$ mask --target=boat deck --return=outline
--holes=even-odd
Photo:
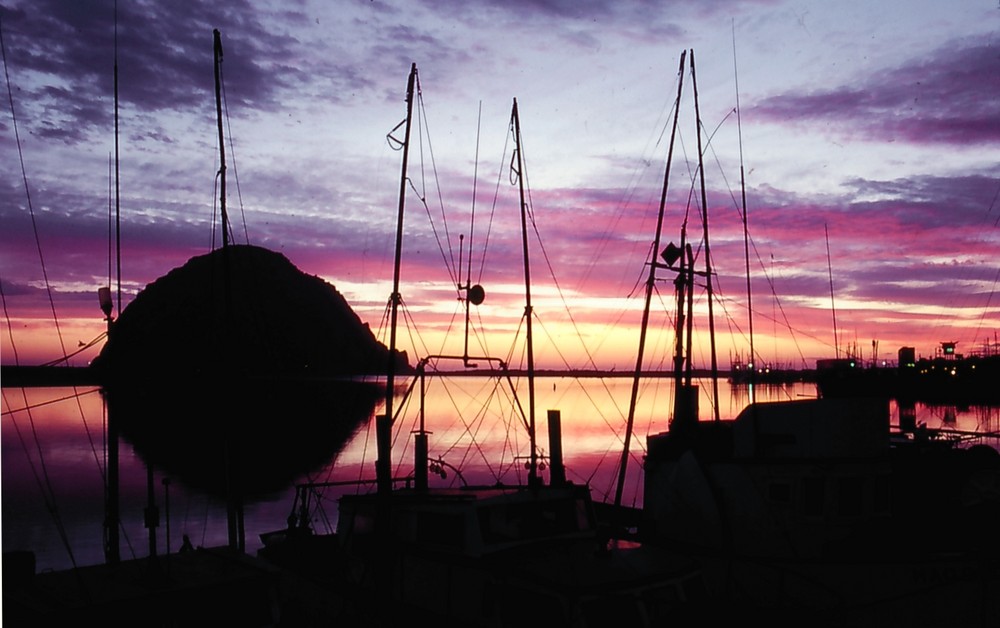
[[[343,617],[342,606],[319,590],[309,591],[299,579],[270,564],[238,551],[224,548],[201,548],[188,552],[124,561],[115,566],[103,564],[66,570],[35,573],[31,553],[5,554],[3,563],[3,624],[14,626],[99,625],[106,626],[185,626],[199,625],[252,627],[295,625],[293,618],[307,616],[328,621]]]

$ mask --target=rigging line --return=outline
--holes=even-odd
[[[63,355],[66,355],[66,348],[55,306],[51,285],[49,281],[41,245],[40,237],[33,208],[20,139],[8,67],[2,28],[0,28],[0,51],[2,55],[13,129],[17,146],[22,179],[33,232],[49,303],[53,316],[53,320]]]
[[[487,252],[491,238],[494,221],[496,217],[503,174],[507,163],[506,157],[506,153],[511,137],[511,132],[505,134],[505,141],[501,157],[488,223],[480,260],[477,282],[481,282],[485,271]]]
[[[30,409],[26,409],[29,424],[36,446],[38,458],[38,467],[30,454],[31,449],[26,441],[17,420],[11,415],[11,420],[19,441],[44,502],[46,509],[52,518],[60,538],[66,550],[73,568],[78,566],[63,522],[55,502],[55,495],[51,483],[32,415]],[[30,408],[23,387],[20,392],[24,397],[25,407]],[[4,399],[6,399],[6,392],[2,392]]]
[[[654,162],[645,156],[650,152],[648,139],[639,159],[640,165],[633,170],[629,181],[626,185],[623,198],[618,201],[615,213],[608,228],[602,233],[591,260],[582,274],[578,285],[585,284],[602,258],[605,251],[612,241],[612,234],[625,216],[625,211],[632,203],[638,190],[638,180],[641,176],[639,171],[649,169]],[[658,148],[670,125],[670,118],[677,104],[676,99],[669,99],[661,111],[657,121],[662,117],[665,109],[669,106],[668,115],[657,136],[653,148]]]
[[[579,338],[583,337],[569,307],[564,293],[559,283],[555,272],[540,234],[533,209],[533,200],[531,196],[531,188],[526,173],[528,169],[526,155],[521,150],[521,158],[525,174],[518,172],[518,176],[523,176],[524,184],[528,201],[526,209],[537,241],[551,278],[564,305],[567,315]],[[584,352],[590,365],[597,367],[594,357],[590,350],[585,344],[581,343]],[[518,150],[523,149],[523,138],[520,146]]]
[[[839,347],[839,340],[838,336],[836,314],[834,296],[834,286],[832,272],[832,263],[830,253],[830,248],[827,224],[824,222],[824,229],[826,237],[826,241],[829,281],[831,300],[831,311],[833,319],[834,345],[835,353],[835,357],[840,358]]]
[[[539,244],[542,255],[550,274],[550,276],[563,304],[565,312],[572,325],[577,337],[582,339],[583,335],[572,313],[565,295],[557,278],[549,256],[543,244],[532,213],[532,226]],[[587,362],[592,366],[596,367],[596,362],[593,354],[587,345],[581,341],[581,346],[587,358]]]
[[[230,148],[230,155],[240,208],[243,225],[245,240],[248,245],[250,244],[244,205],[239,180],[235,153],[235,149],[231,127],[231,120],[228,108],[228,100],[225,82],[224,71],[220,58],[220,80],[224,110]]]
[[[641,269],[637,271],[634,282],[632,286],[625,296],[626,299],[630,299],[635,297],[640,289],[645,287],[645,278],[648,274],[645,275]],[[651,241],[647,247],[647,252],[644,256],[644,260],[643,265],[649,264],[648,260],[653,259],[655,260],[655,254],[653,251],[655,243]]]
[[[215,250],[216,223],[219,207],[218,203],[219,189],[219,184],[221,175],[221,171],[217,171],[215,177],[213,193],[213,206],[211,226],[211,232],[209,250]]]
[[[530,187],[528,184],[527,177],[525,177],[525,188],[527,191],[529,201],[528,206],[528,214],[531,220],[531,224],[541,251],[550,275],[562,302],[567,315],[576,333],[577,337],[582,339],[583,335],[580,330],[573,316],[564,293],[558,280],[540,233],[538,227],[533,210],[530,192]],[[592,353],[589,348],[581,341],[581,345],[587,358],[589,364],[596,367],[596,362]],[[524,160],[523,154],[521,159]]]
[[[442,457],[451,453],[459,447],[463,436],[467,436],[471,442],[471,447],[478,455],[496,481],[499,477],[477,437],[479,431],[484,425],[489,402],[496,398],[496,390],[500,382],[496,381],[486,400],[476,413],[472,420],[466,421],[462,411],[451,388],[446,385],[441,386],[453,407],[462,426],[462,431],[449,446],[445,448]],[[471,453],[468,446],[460,461],[459,468],[465,467]],[[473,426],[477,427],[473,430]]]
[[[60,537],[67,551],[72,565],[76,568],[76,561],[63,523],[55,502],[55,495],[47,469],[35,426],[31,406],[28,402],[25,390],[21,387],[21,394],[24,401],[25,410],[38,452],[38,465],[41,470],[40,475],[30,455],[30,449],[13,414],[11,419],[28,462],[42,496],[46,507],[53,519]],[[17,351],[10,323],[9,311],[7,307],[5,295],[2,289],[2,282],[0,282],[0,296],[8,329],[12,349],[15,355],[15,364],[17,364]],[[6,400],[6,392],[1,393]],[[9,407],[9,401],[5,405]]]
[[[113,157],[109,152],[108,163],[108,252],[108,270],[107,284],[109,288],[112,284],[113,274],[113,269],[112,260],[114,256],[114,250],[113,241],[111,235],[113,231],[113,194],[112,187],[114,182],[113,167]]]
[[[428,355],[430,352],[427,343],[421,335],[418,326],[415,321],[412,314],[406,306],[404,309],[404,302],[400,295],[400,310],[402,311],[404,320],[407,324],[406,326],[411,345],[415,351],[418,350],[424,355]]]
[[[120,317],[122,306],[121,275],[121,262],[120,177],[119,106],[118,55],[118,11],[117,0],[115,0],[114,11],[114,138],[115,151],[114,166],[115,209],[114,213],[115,223],[116,297],[116,313]],[[110,287],[110,254],[109,256],[109,289]]]
[[[802,366],[806,366],[806,359],[795,335],[794,330],[784,310],[774,284],[774,278],[769,272],[756,246],[755,242],[751,236],[750,242],[757,258],[763,275],[771,292],[773,298],[773,302],[781,312],[785,327],[792,336],[792,340],[799,354]],[[772,316],[772,320],[777,321]]]
[[[67,361],[71,358],[82,353],[91,348],[106,337],[109,334],[105,331],[100,334],[95,338],[87,343],[81,343],[77,350],[69,354],[42,364],[40,366],[53,366],[62,362]]]
[[[997,190],[991,202],[989,207],[986,212],[986,217],[988,217],[995,207],[997,203],[998,198],[1000,198],[1000,186],[998,186]],[[993,225],[995,227],[1000,226],[1000,215],[994,222]]]
[[[15,413],[27,411],[33,409],[37,409],[46,406],[59,403],[70,400],[78,396],[82,396],[89,395],[100,392],[100,388],[96,388],[80,393],[75,393],[71,395],[67,395],[42,402],[26,405],[22,407],[11,409],[4,410],[0,415],[10,415]]]
[[[454,260],[449,261],[448,255],[442,243],[442,239],[435,224],[433,216],[425,197],[417,189],[412,179],[407,177],[407,181],[414,192],[417,196],[427,215],[429,223],[437,245],[450,279],[453,285],[457,285],[460,277],[456,277],[455,269],[453,268]]]
[[[477,193],[480,142],[482,101],[480,99],[477,120],[477,129],[474,167],[473,186],[471,204],[469,235],[469,247],[466,278],[466,285],[471,287],[471,274],[472,262],[473,238],[475,231],[475,220]]]
[[[470,321],[468,338],[477,341],[480,353],[487,356],[491,355],[491,352],[487,349],[485,334],[479,332],[484,325],[482,316],[478,309],[474,310],[470,309],[469,314],[475,316],[477,324],[473,326]]]
[[[49,303],[63,356],[63,360],[58,360],[54,363],[68,361],[66,347],[55,305],[51,284],[50,284],[42,250],[41,241],[33,208],[20,139],[7,61],[5,45],[2,28],[0,28],[0,55],[2,55],[12,122],[17,145],[23,184],[34,237]],[[86,418],[79,400],[77,399],[78,408],[89,438],[92,450],[97,458],[98,467],[103,479],[104,469],[100,462]],[[6,313],[6,302],[4,298],[4,308]],[[46,483],[48,478],[46,472]],[[72,559],[72,550],[70,554]]]
[[[1000,269],[999,267],[994,278],[992,287],[988,294],[985,306],[982,309],[979,320],[979,324],[976,329],[976,334],[973,338],[973,342],[976,343],[976,338],[986,323],[988,315],[991,310],[990,306],[997,290],[997,285],[1000,284]],[[989,343],[988,335],[986,342]]]
[[[445,239],[447,243],[450,256],[446,255],[439,238],[438,245],[440,249],[453,284],[457,285],[461,277],[461,270],[455,260],[454,250],[451,244],[450,232],[444,206],[434,153],[430,137],[429,125],[418,78],[417,85],[417,105],[418,136],[420,143],[421,165],[421,177],[424,178],[425,162],[423,158],[423,148],[424,138],[426,134],[427,147],[430,158],[430,162],[439,204]],[[421,200],[424,205],[433,229],[434,223],[429,207],[426,202],[425,196],[421,194]],[[438,237],[436,229],[434,229],[435,237]],[[426,186],[422,180],[422,186]]]
[[[527,320],[527,316],[522,315],[518,321],[518,326],[514,333],[512,341],[509,348],[506,360],[506,364],[513,364],[513,355],[517,344],[517,339],[520,337],[522,328]],[[519,401],[517,405],[520,411],[520,417],[525,430],[530,433],[529,418],[524,414]],[[524,364],[525,358],[526,347],[522,347],[520,364]],[[511,380],[511,387],[516,399],[517,397],[513,383]]]
[[[748,217],[747,213],[745,175],[741,115],[739,95],[738,68],[736,54],[735,23],[734,19],[732,23],[733,39],[733,57],[737,123],[740,166],[740,174],[742,209],[742,213],[744,232],[744,248],[746,283],[746,289],[748,308],[749,339],[751,360],[756,360],[754,341],[752,295],[752,285],[750,273],[749,240]],[[753,401],[753,393],[751,389],[751,401]]]

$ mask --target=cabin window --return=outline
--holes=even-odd
[[[822,516],[824,513],[824,508],[826,497],[826,487],[824,478],[805,478],[802,483],[801,488],[802,492],[801,501],[803,514],[807,516]]]
[[[838,482],[838,511],[841,516],[857,516],[863,513],[864,494],[863,489],[864,488],[862,479],[858,477],[841,477]]]

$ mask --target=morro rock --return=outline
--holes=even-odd
[[[147,286],[121,313],[102,352],[92,365],[101,378],[112,422],[145,460],[190,486],[218,495],[250,496],[278,490],[325,465],[376,410],[386,391],[375,377],[387,373],[389,353],[330,283],[303,273],[278,253],[254,246],[230,246],[193,259]],[[412,372],[403,352],[395,360],[397,373]]]
[[[148,285],[122,312],[94,365],[116,378],[125,375],[176,376],[180,377],[228,375],[337,376],[382,375],[388,367],[388,349],[374,337],[367,324],[362,322],[335,287],[320,278],[302,273],[284,255],[259,247],[235,244],[194,258]],[[396,357],[397,372],[409,370],[405,352]]]

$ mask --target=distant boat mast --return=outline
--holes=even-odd
[[[401,300],[399,289],[402,248],[403,223],[407,178],[408,148],[409,148],[414,89],[417,78],[417,67],[413,62],[408,79],[406,97],[406,117],[393,131],[405,124],[404,138],[401,142],[402,158],[398,205],[395,247],[393,286],[390,298],[390,334],[386,380],[386,389],[384,414],[376,419],[376,440],[378,455],[376,470],[378,492],[383,495],[388,495],[392,491],[391,468],[391,429],[395,380],[398,310]],[[390,132],[387,139],[398,142]]]
[[[705,262],[705,275],[707,294],[711,360],[711,377],[713,392],[714,417],[716,421],[721,421],[718,386],[718,368],[713,307],[714,303],[709,233],[707,198],[705,186],[703,151],[700,113],[695,69],[694,52],[692,48],[690,59],[698,144],[699,171],[701,192]]]
[[[749,332],[750,356],[746,366],[751,369],[750,374],[750,402],[754,403],[755,389],[752,384],[756,383],[757,367],[755,363],[756,357],[754,342],[754,328],[752,298],[752,288],[750,268],[749,238],[743,149],[742,130],[739,97],[738,72],[736,58],[735,31],[734,27],[733,36],[734,64],[734,74],[736,97],[736,103],[737,125],[739,141],[741,198],[744,242],[746,286]]]
[[[220,181],[220,208],[221,216],[223,249],[229,246],[229,225],[226,204],[226,166],[224,142],[221,88],[221,65],[223,54],[220,31],[214,28],[214,51],[215,85],[217,118],[220,158],[220,167],[219,171]]]
[[[516,157],[516,174],[518,178],[520,211],[522,230],[523,264],[525,287],[526,350],[529,404],[528,415],[530,447],[529,460],[529,485],[538,485],[538,452],[536,442],[533,341],[532,332],[533,311],[531,301],[531,293],[527,217],[527,205],[524,187],[524,171],[519,118],[516,97],[512,105],[511,123],[514,133]]]
[[[630,451],[630,443],[633,430],[639,385],[642,371],[651,300],[656,280],[656,271],[659,264],[656,259],[659,251],[669,178],[679,113],[686,51],[682,51],[679,63],[677,93],[674,106],[673,126],[667,154],[655,234],[652,249],[652,257],[646,282],[645,301],[640,331],[640,340],[637,355],[622,455],[620,461],[614,503],[616,507],[620,507],[624,489],[624,485]],[[682,337],[683,318],[682,303],[678,310],[677,352],[681,354],[683,342]],[[680,362],[675,361],[675,375],[680,376],[682,366]]]
[[[839,359],[839,336],[837,326],[837,321],[834,294],[834,285],[833,280],[828,229],[826,223],[824,227],[826,242],[829,280],[831,300],[831,308],[833,323],[835,357]]]

